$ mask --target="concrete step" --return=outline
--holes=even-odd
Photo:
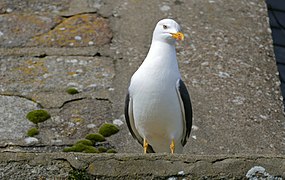
[[[258,177],[268,179],[280,179],[285,178],[285,155],[221,155],[213,156],[209,155],[175,154],[137,154],[133,153],[127,154],[97,154],[75,153],[27,153],[3,152],[0,157],[0,179],[65,179],[74,177],[79,179],[79,177],[88,179],[244,179]]]

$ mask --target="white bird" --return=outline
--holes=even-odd
[[[158,22],[154,30],[150,49],[145,59],[137,71],[133,75],[131,79],[126,98],[125,109],[125,115],[128,127],[131,133],[144,148],[144,153],[161,152],[182,153],[183,147],[185,145],[190,134],[192,123],[192,110],[190,98],[186,87],[181,78],[176,56],[175,44],[176,40],[183,40],[184,36],[180,31],[180,26],[173,19],[164,19]]]

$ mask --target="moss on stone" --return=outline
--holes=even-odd
[[[27,136],[32,137],[39,134],[39,130],[37,128],[33,127],[34,128],[30,128],[27,133]]]
[[[79,91],[77,89],[73,88],[68,88],[66,91],[67,93],[73,95],[79,93]]]
[[[112,135],[117,133],[118,131],[119,133],[119,128],[115,125],[107,123],[104,123],[99,129],[99,133],[105,137],[108,137]]]
[[[116,153],[118,152],[114,149],[109,149],[105,152],[110,153]]]
[[[81,140],[79,140],[71,147],[67,147],[63,149],[63,152],[80,152],[93,153],[97,153],[99,152],[96,148],[92,146],[93,144],[93,142],[89,140],[85,139]]]
[[[92,146],[93,144],[93,142],[92,141],[87,139],[82,139],[84,140],[79,140],[74,144],[81,144],[89,146]]]
[[[99,150],[92,146],[86,146],[84,150],[81,152],[88,153],[99,153]]]
[[[107,151],[107,148],[106,148],[102,146],[100,146],[99,148],[98,146],[98,151],[101,153],[103,153]]]
[[[82,152],[86,149],[86,145],[82,144],[76,144],[71,147],[68,147],[63,149],[64,152]]]
[[[49,113],[45,110],[34,110],[30,112],[26,115],[26,117],[27,119],[35,124],[37,124],[45,121],[51,117]]]
[[[86,135],[85,139],[87,139],[91,141],[95,144],[97,142],[101,142],[105,141],[105,137],[100,134],[96,133],[92,134],[90,134]]]
[[[63,149],[63,152],[82,152],[85,148],[86,145],[80,144],[76,144],[78,145],[74,145],[71,147],[67,147]]]
[[[67,147],[63,149],[63,152],[75,152],[73,148],[74,147]]]
[[[97,149],[94,147],[93,146],[84,144],[85,143],[81,140],[82,142],[77,143],[75,144],[71,147],[67,147],[63,149],[63,152],[78,152],[93,153],[99,153],[98,149]]]
[[[70,171],[68,176],[68,180],[90,180],[90,178],[87,172],[85,171],[87,170],[76,170],[78,169]]]

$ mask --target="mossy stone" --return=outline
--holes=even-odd
[[[113,149],[109,149],[105,152],[110,153],[117,153],[117,151]]]
[[[96,133],[92,134],[90,134],[86,135],[85,139],[87,139],[91,141],[95,144],[95,142],[102,142],[106,140],[105,137],[100,134]]]
[[[88,153],[99,153],[99,150],[92,146],[86,146],[84,150],[81,152]]]
[[[67,147],[63,149],[63,152],[81,152],[96,153],[97,151],[99,152],[96,148],[94,149],[92,141],[85,139],[81,140],[79,140],[71,147]]]
[[[68,180],[90,180],[90,176],[89,178],[87,171],[86,173],[86,170],[76,170],[78,169],[70,171],[68,176]]]
[[[75,152],[74,149],[74,147],[67,147],[63,149],[63,152]]]
[[[75,144],[71,147],[67,147],[63,149],[63,152],[78,152],[93,153],[99,153],[99,152],[95,147],[88,145],[86,145],[82,143],[77,143]]]
[[[85,145],[81,144],[77,144],[79,145],[74,145],[71,147],[67,147],[63,149],[63,152],[81,152],[85,149]]]
[[[66,91],[67,93],[73,95],[79,93],[79,91],[77,89],[73,88],[68,88]]]
[[[87,139],[82,139],[84,140],[79,140],[74,144],[81,144],[89,146],[92,146],[93,144],[93,142],[92,141]]]
[[[86,145],[79,143],[80,144],[75,144],[71,147],[64,148],[63,151],[66,152],[82,152],[86,149]]]
[[[106,148],[102,146],[100,146],[99,148],[98,146],[98,151],[101,153],[103,153],[107,151],[107,148]]]
[[[115,125],[108,123],[104,123],[99,129],[99,133],[105,137],[108,137],[112,135],[117,133],[118,131],[119,133],[119,128]]]
[[[26,115],[26,117],[27,119],[35,124],[37,124],[45,121],[51,117],[49,113],[45,110],[34,110],[30,112]]]
[[[27,133],[27,136],[32,137],[39,134],[39,130],[37,128],[33,127],[34,128],[30,128]]]

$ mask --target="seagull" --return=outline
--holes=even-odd
[[[125,101],[125,116],[128,128],[133,137],[142,145],[145,153],[182,153],[184,144],[185,145],[190,134],[192,123],[192,109],[190,97],[186,87],[182,80],[177,61],[176,56],[175,44],[177,40],[184,40],[184,34],[180,32],[181,29],[178,23],[171,19],[163,19],[158,22],[153,33],[151,45],[148,53],[145,59],[141,65],[131,78]]]

